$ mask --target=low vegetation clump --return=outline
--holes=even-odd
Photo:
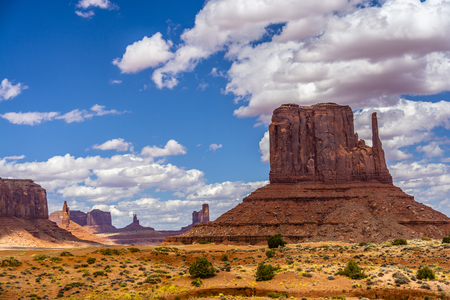
[[[431,241],[432,239],[428,237],[422,237],[421,239],[425,241]],[[450,238],[449,241],[450,243]]]
[[[202,240],[202,241],[197,242],[200,244],[212,244],[212,242]]]
[[[132,253],[140,252],[140,249],[135,247],[130,247],[132,248],[126,248]]]
[[[102,276],[107,276],[109,275],[102,270],[98,271],[93,272],[93,276],[95,277]]]
[[[35,255],[33,259],[36,261],[42,261],[48,258],[49,258],[49,256],[44,254],[39,254],[41,255]]]
[[[189,268],[189,272],[193,277],[206,278],[212,277],[215,276],[215,270],[211,262],[210,262],[204,257],[198,257],[195,262],[191,264]]]
[[[392,243],[393,246],[406,245],[407,245],[407,241],[405,239],[399,238],[401,239],[395,239]]]
[[[228,255],[224,253],[223,255],[222,253],[221,260],[221,261],[225,261],[223,262],[228,261]]]
[[[450,237],[443,237],[442,243],[450,243]]]
[[[271,258],[275,256],[275,251],[270,249],[269,249],[265,252],[267,257],[267,258]]]
[[[279,246],[283,247],[288,243],[282,239],[283,235],[281,234],[275,234],[267,239],[268,243],[268,247],[272,249],[274,248],[278,248]]]
[[[365,275],[363,270],[352,260],[350,260],[347,264],[344,270],[339,271],[335,274],[340,275],[348,276],[351,279],[357,279],[355,280],[363,279],[367,277],[367,275]]]
[[[275,275],[276,268],[269,264],[265,264],[262,262],[258,265],[255,276],[256,277],[256,281],[267,281],[272,279]]]
[[[94,264],[96,262],[96,258],[90,257],[88,257],[87,262],[89,264]]]
[[[433,280],[435,279],[435,275],[433,271],[427,266],[423,267],[421,267],[417,272],[417,279],[421,280],[428,279]]]
[[[279,299],[288,298],[287,295],[288,294],[283,294],[275,292],[271,292],[267,294],[267,297],[275,299]]]
[[[8,258],[10,259],[6,259],[2,260],[1,265],[1,267],[18,267],[22,265],[22,262],[18,260],[13,257]]]
[[[72,256],[74,255],[70,252],[68,251],[64,251],[60,253],[60,256]]]
[[[52,257],[49,259],[53,262],[57,263],[62,261],[63,260],[59,257]]]
[[[102,255],[109,256],[114,255],[118,255],[122,254],[122,251],[117,249],[104,248],[99,250]],[[95,250],[94,252],[96,252]]]
[[[198,287],[202,285],[202,282],[200,278],[198,278],[194,280],[191,282],[191,285]]]

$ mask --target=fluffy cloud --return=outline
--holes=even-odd
[[[168,141],[166,145],[162,148],[155,146],[149,147],[151,146],[147,146],[142,149],[141,154],[142,155],[146,157],[157,157],[175,155],[182,155],[186,154],[186,148],[180,144],[176,141],[172,139]]]
[[[265,132],[263,138],[260,140],[259,145],[259,151],[262,155],[261,157],[261,161],[264,163],[269,163],[270,161],[270,150],[269,131]]]
[[[126,47],[125,53],[121,59],[119,58],[114,59],[112,63],[120,68],[122,73],[135,73],[150,67],[156,67],[161,64],[166,62],[175,55],[169,50],[172,45],[171,41],[166,42],[162,39],[162,35],[158,32],[149,38],[146,36],[141,40],[134,43]]]
[[[214,143],[209,146],[209,150],[216,151],[218,149],[222,148],[222,144],[218,144],[220,145]]]
[[[91,10],[87,9],[97,8],[110,10],[119,9],[117,5],[113,3],[108,0],[79,0],[79,1],[76,6],[77,7],[83,9],[80,11],[81,10],[76,10],[75,13],[79,16],[84,18],[88,18],[92,17],[95,13]],[[82,11],[83,10],[89,10],[87,11]]]
[[[114,139],[107,141],[101,145],[97,145],[97,144],[92,146],[93,149],[104,150],[111,150],[124,151],[128,151],[128,149],[133,150],[133,144],[129,142],[125,142],[124,139],[120,138],[118,139]]]
[[[96,14],[92,11],[82,12],[84,11],[77,11],[79,10],[75,11],[76,14],[81,17],[85,18],[89,18],[95,15]]]
[[[4,100],[8,100],[13,98],[17,96],[21,93],[21,91],[28,88],[27,86],[20,84],[22,83],[16,83],[18,84],[14,85],[6,78],[2,80],[0,87],[0,101]]]
[[[25,113],[19,112],[20,113],[11,112],[3,114],[0,114],[1,117],[9,121],[10,123],[22,125],[29,125],[33,126],[41,123],[47,121],[51,121],[57,119],[63,120],[67,123],[78,122],[82,122],[94,116],[101,116],[109,114],[122,114],[128,112],[126,111],[120,112],[116,110],[104,110],[105,106],[95,104],[89,111],[76,109],[62,115],[58,112],[29,112]]]

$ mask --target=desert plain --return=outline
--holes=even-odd
[[[450,299],[450,245],[426,238],[418,240],[409,240],[407,245],[393,246],[390,240],[379,244],[330,242],[291,244],[275,250],[275,257],[267,258],[268,245],[243,245],[207,244],[150,246],[138,247],[130,246],[36,249],[29,248],[1,249],[0,261],[11,261],[11,257],[20,262],[20,267],[2,266],[0,270],[0,299],[171,299],[342,299]],[[192,284],[195,279],[189,274],[189,266],[199,257],[204,257],[213,264],[217,276],[201,279],[199,287]],[[349,260],[355,261],[368,277],[359,281],[335,273],[345,267]],[[262,262],[279,267],[273,279],[265,281],[255,281],[256,266]],[[427,266],[433,270],[436,276],[435,280],[418,280],[416,271],[423,266]]]

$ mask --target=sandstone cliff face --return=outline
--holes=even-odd
[[[275,110],[269,127],[270,143],[270,183],[292,183],[305,181],[316,182],[336,182],[378,180],[379,182],[392,184],[392,178],[386,166],[384,152],[378,134],[378,127],[376,114],[372,114],[372,133],[373,147],[366,146],[364,140],[359,140],[354,131],[353,115],[351,107],[329,103],[325,104],[319,104],[309,107],[302,107],[295,104],[289,104],[283,105]]]
[[[70,211],[66,201],[64,201],[62,213],[61,223],[62,227],[67,226],[69,226],[70,220]]]
[[[112,225],[111,213],[109,212],[102,211],[97,209],[95,209],[90,212],[87,213],[86,223],[87,226],[106,225]]]
[[[15,217],[25,219],[48,219],[48,211],[46,195],[46,191],[40,186],[36,184],[31,180],[9,179],[0,179],[0,217]]]
[[[209,205],[207,204],[202,204],[202,210],[198,211],[199,212],[195,211],[192,214],[192,223],[193,225],[203,223],[208,223],[209,221]]]

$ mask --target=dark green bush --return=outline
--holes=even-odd
[[[194,280],[191,282],[191,285],[198,287],[202,285],[202,282],[200,278],[198,278]]]
[[[135,247],[132,247],[127,249],[132,253],[140,252],[140,249]]]
[[[432,239],[428,237],[422,237],[421,239],[425,241],[431,241]],[[449,241],[450,243],[450,238]]]
[[[442,241],[442,243],[450,243],[450,237],[444,237]]]
[[[228,261],[228,255],[224,253],[223,255],[222,253],[221,260],[222,261]]]
[[[68,251],[64,251],[60,253],[60,256],[73,256],[73,254]]]
[[[367,275],[365,275],[362,269],[352,260],[350,260],[347,264],[344,270],[339,271],[335,274],[339,275],[343,275],[347,276],[351,279],[363,279],[367,277]]]
[[[9,259],[2,260],[1,267],[18,267],[22,265],[22,262],[18,260],[14,259],[14,257],[10,257]]]
[[[431,279],[431,280],[435,279],[435,275],[433,271],[427,266],[423,267],[421,267],[417,272],[417,279],[421,280],[426,279]]]
[[[39,254],[41,255],[35,255],[33,259],[37,261],[42,261],[50,257],[44,254]]]
[[[211,242],[202,240],[202,241],[197,242],[200,244],[213,244]]]
[[[215,270],[211,262],[210,262],[204,257],[200,258],[199,256],[193,264],[189,267],[189,272],[193,277],[206,278],[212,277],[215,276]]]
[[[276,268],[275,269],[272,265],[268,264],[267,265],[262,262],[259,264],[258,265],[257,270],[255,275],[256,279],[256,281],[265,281],[270,280],[275,276],[275,272]]]
[[[59,257],[51,257],[50,260],[57,263],[61,261],[62,259]]]
[[[280,293],[275,292],[271,292],[267,294],[267,297],[271,298],[276,299],[283,297],[284,295]]]
[[[281,234],[275,234],[267,239],[268,243],[268,247],[272,249],[274,248],[278,248],[280,246],[284,246],[288,243],[282,239],[283,235]]]
[[[407,245],[407,241],[405,239],[399,238],[401,239],[395,239],[392,243],[393,246],[406,245]]]
[[[270,249],[269,248],[266,252],[266,254],[267,258],[271,258],[275,256],[275,251]]]
[[[96,262],[96,258],[90,257],[88,257],[87,262],[89,264],[94,264]]]
[[[93,272],[93,276],[95,277],[102,276],[108,276],[108,274],[101,270],[102,271],[97,271]]]

